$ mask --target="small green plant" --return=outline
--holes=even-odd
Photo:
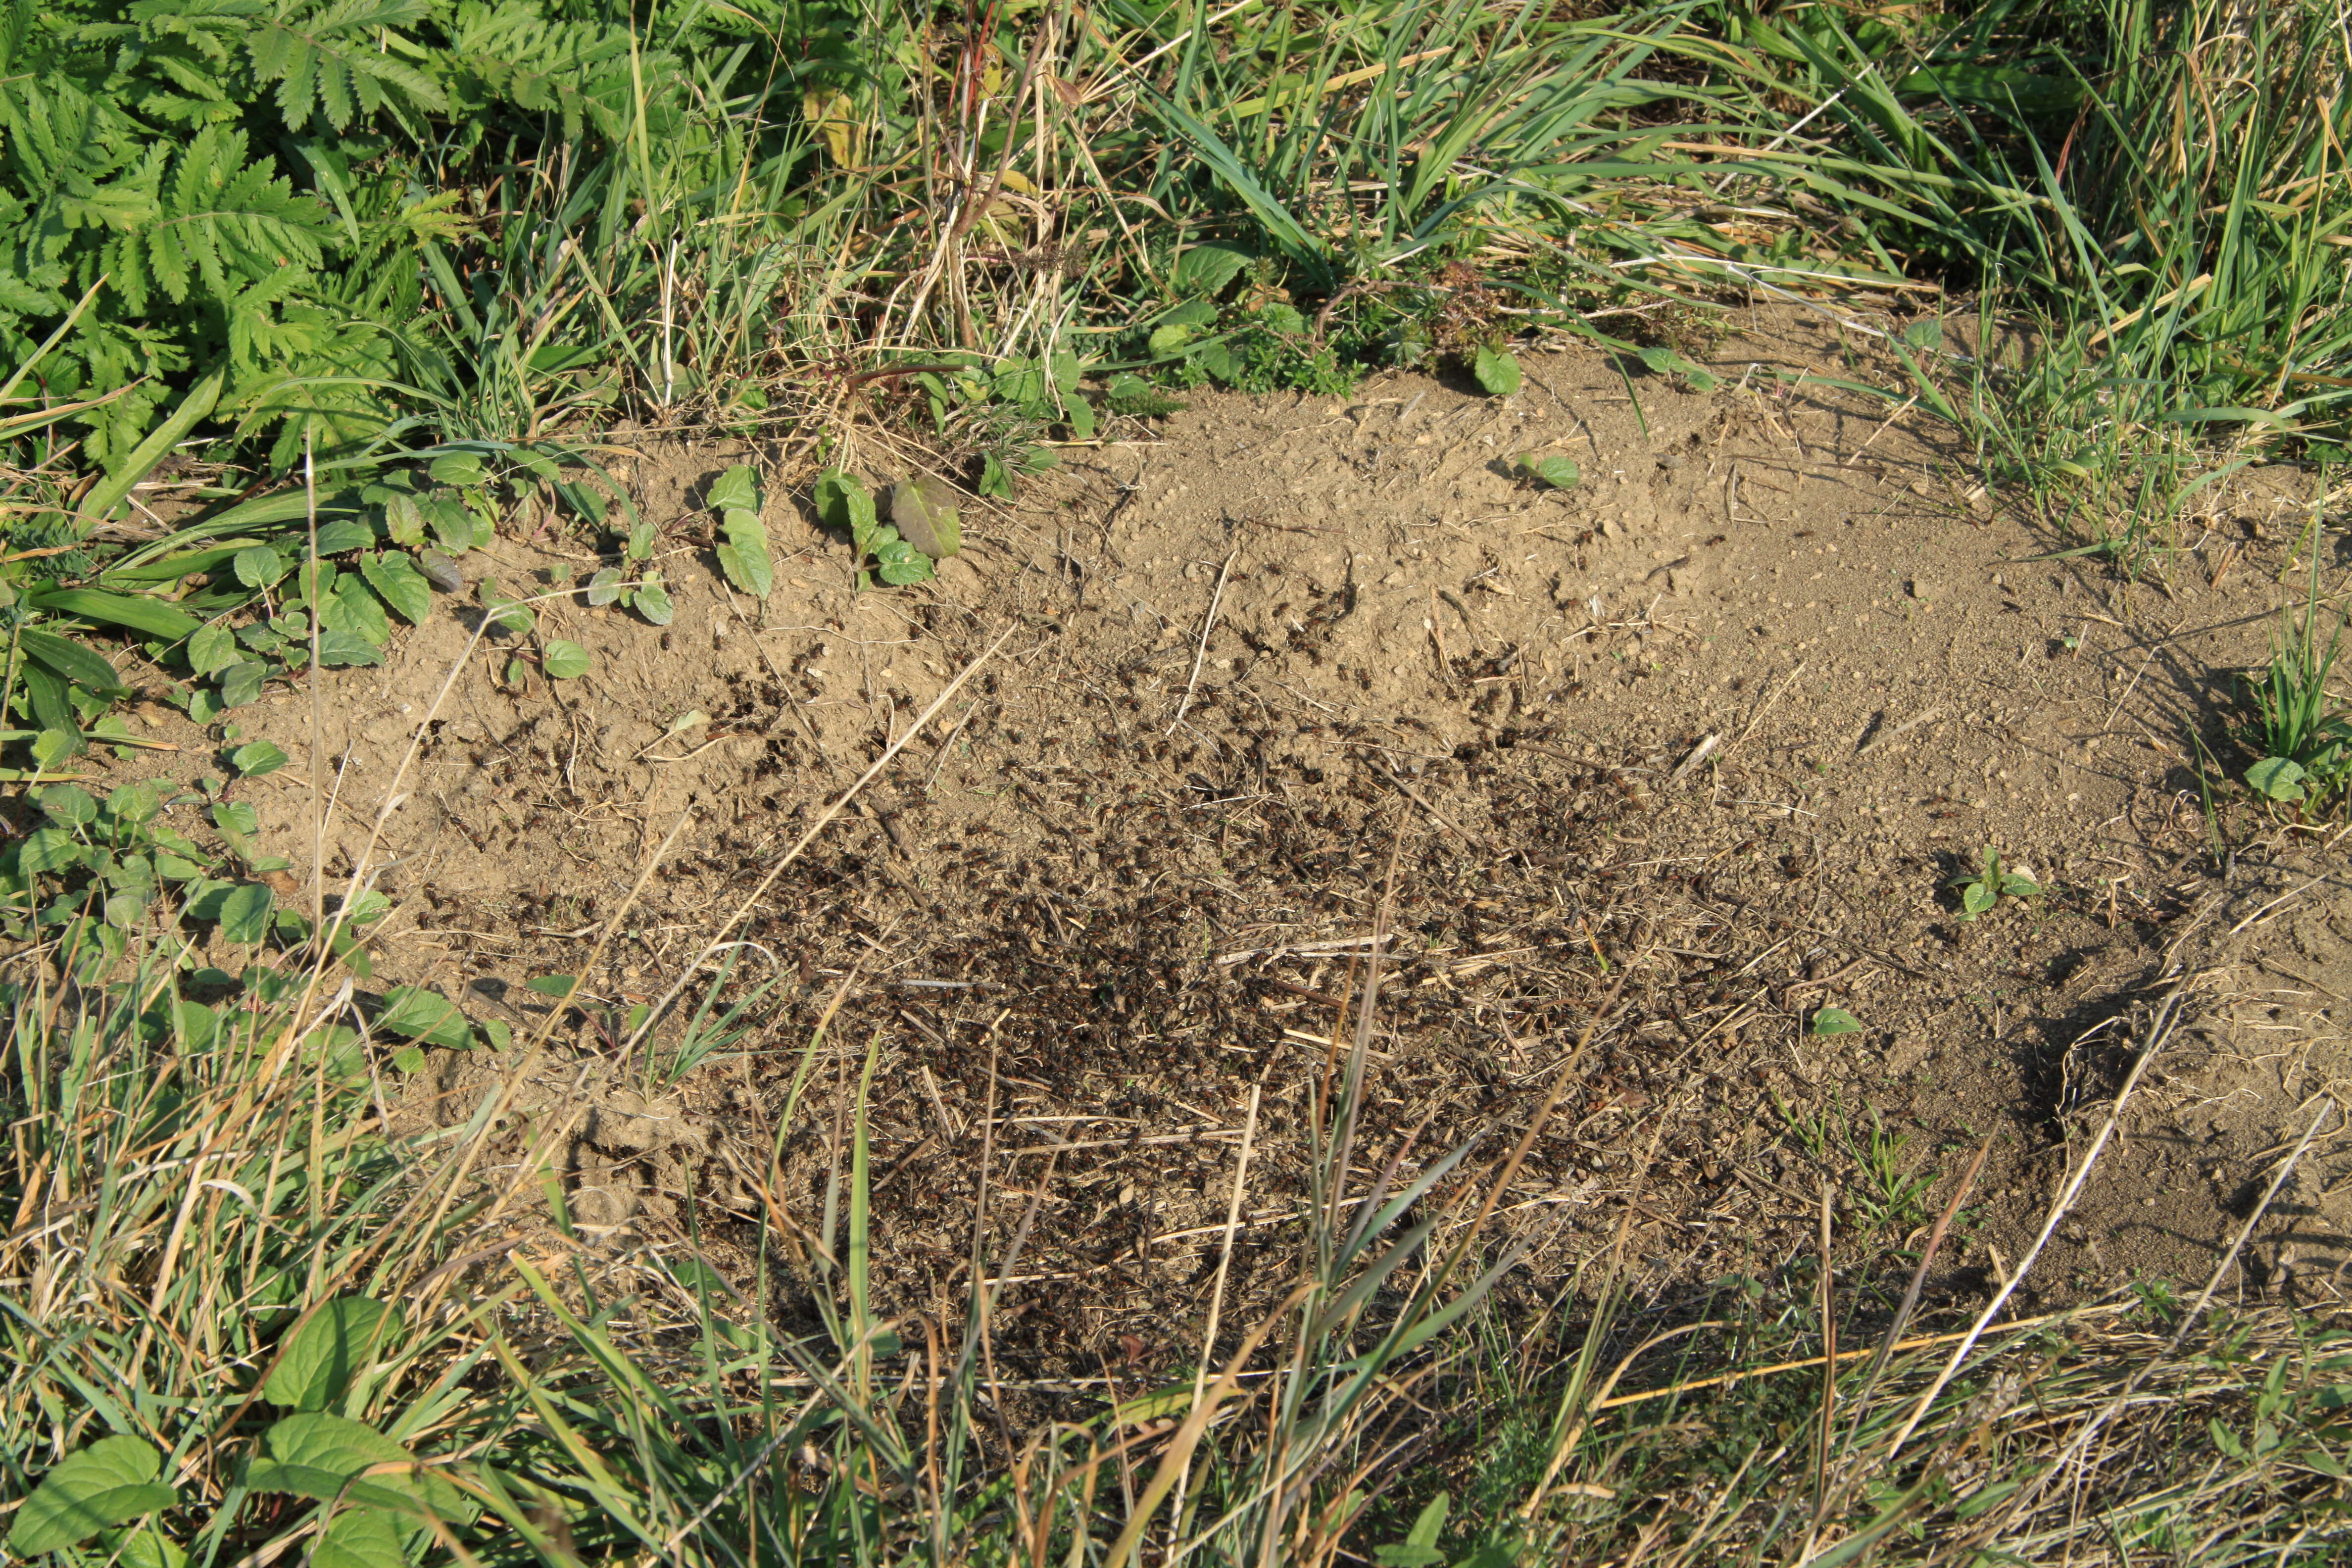
[[[933,574],[933,563],[892,525],[879,521],[874,498],[856,477],[842,470],[830,471],[819,479],[815,487],[816,504],[823,521],[848,534],[858,588],[867,588],[876,577],[887,585],[903,586],[929,580]]]
[[[1523,480],[1547,489],[1563,490],[1573,489],[1580,482],[1580,470],[1576,463],[1562,456],[1539,456],[1532,452],[1521,452],[1516,459],[1516,467]]]
[[[1853,1136],[1852,1151],[1864,1175],[1864,1184],[1857,1198],[1857,1207],[1871,1225],[1909,1230],[1927,1218],[1927,1200],[1937,1179],[1937,1173],[1911,1171],[1905,1158],[1910,1135],[1889,1132],[1875,1106],[1870,1108],[1870,1125],[1866,1141]]]
[[[2317,550],[2312,552],[2310,584],[2298,615],[2293,605],[2284,610],[2273,631],[2272,658],[2258,678],[2248,683],[2244,701],[2252,715],[2239,731],[2240,742],[2258,757],[2244,773],[2247,784],[2268,799],[2284,803],[2316,802],[2341,792],[2352,778],[2352,716],[2326,690],[2339,653],[2346,623],[2340,611],[2324,645],[2318,637],[2319,602]]]
[[[738,465],[726,469],[711,486],[705,503],[719,515],[721,542],[716,552],[725,577],[735,588],[755,598],[763,598],[773,589],[774,573],[768,535],[761,515],[761,500],[754,472],[749,466]]]
[[[2037,897],[2042,889],[2028,873],[2006,867],[1997,850],[1989,845],[1982,852],[1982,864],[1975,873],[1953,879],[1947,886],[1958,890],[1960,896],[1959,920],[1972,921],[1993,910],[2003,898],[2022,899]]]
[[[618,565],[601,567],[591,578],[586,589],[587,603],[593,607],[615,604],[634,609],[653,626],[667,626],[675,614],[660,569],[646,565],[658,540],[658,529],[648,520],[633,518],[627,531],[619,535],[621,562]]]
[[[1639,356],[1643,365],[1654,374],[1675,379],[1693,392],[1705,393],[1714,390],[1719,384],[1717,377],[1690,361],[1670,347],[1656,345],[1640,350]]]
[[[1810,1024],[1810,1032],[1817,1037],[1829,1037],[1843,1035],[1862,1032],[1864,1026],[1851,1012],[1833,1006],[1825,1006],[1816,1010]]]
[[[1507,349],[1481,346],[1473,353],[1471,367],[1475,379],[1490,396],[1505,397],[1517,394],[1522,384],[1522,372],[1517,361]]]

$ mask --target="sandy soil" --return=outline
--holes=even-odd
[[[1897,385],[1869,336],[1799,311],[1741,319],[1705,395],[1585,354],[1537,358],[1511,399],[1413,374],[1379,378],[1345,400],[1204,395],[1160,427],[1081,448],[1012,507],[968,507],[965,551],[928,587],[853,594],[845,548],[782,497],[768,508],[782,582],[764,605],[730,594],[713,574],[698,488],[745,452],[647,447],[625,474],[665,533],[678,613],[668,629],[560,600],[544,621],[597,656],[583,680],[505,689],[506,649],[467,644],[474,621],[453,602],[376,668],[333,675],[320,742],[336,793],[325,862],[348,874],[384,800],[397,799],[372,859],[399,907],[378,947],[379,975],[440,986],[478,1017],[535,1024],[531,976],[577,973],[667,834],[679,835],[584,983],[601,999],[660,996],[803,828],[985,647],[1010,636],[879,780],[756,903],[735,974],[777,984],[741,1047],[668,1087],[574,1016],[517,1098],[510,1148],[560,1137],[589,1244],[688,1246],[677,1206],[688,1187],[739,1216],[782,1201],[784,1271],[803,1289],[849,1097],[871,1049],[878,1286],[888,1307],[953,1313],[988,1145],[990,1256],[1034,1213],[998,1344],[1044,1375],[1148,1374],[1197,1335],[1253,1087],[1260,1092],[1228,1322],[1278,1289],[1336,1019],[1388,907],[1365,1148],[1412,1163],[1474,1134],[1503,1148],[1573,1056],[1570,1092],[1503,1206],[1527,1252],[1506,1299],[1546,1299],[1616,1236],[1667,1293],[1809,1256],[1824,1182],[1857,1258],[1915,1246],[1980,1139],[1992,1152],[1938,1268],[1944,1299],[1973,1301],[2029,1245],[2056,1184],[2105,1115],[2158,997],[2181,984],[2193,1002],[2019,1309],[2154,1277],[2201,1279],[2301,1128],[2347,1089],[2352,904],[2333,838],[2234,807],[2209,825],[2193,747],[2226,759],[2236,670],[2263,658],[2312,479],[2262,468],[2203,491],[2160,575],[2132,581],[2037,532],[1979,483],[1930,418],[1791,374]],[[2228,1289],[2330,1300],[2347,1250],[2352,1147],[2335,1111]],[[274,847],[310,862],[310,699],[291,692],[235,715],[296,764],[247,786]],[[457,1121],[511,1064],[486,1054],[436,1059],[404,1114]],[[2046,889],[1967,923],[1948,886],[1990,846]],[[596,564],[583,544],[506,540],[479,565],[509,584]],[[1538,491],[1514,474],[1520,452],[1571,457],[1583,482]],[[740,1273],[758,1240],[751,1221],[702,1233],[706,1253]],[[1852,1014],[1859,1032],[1813,1033],[1821,1007]],[[867,478],[901,477],[877,443]],[[799,1114],[776,1121],[804,1064]]]

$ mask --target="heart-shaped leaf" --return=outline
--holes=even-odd
[[[262,1396],[270,1403],[309,1412],[322,1411],[340,1399],[355,1375],[380,1359],[402,1324],[398,1309],[365,1297],[352,1296],[329,1300],[313,1312],[283,1343],[275,1367],[263,1385]]]
[[[175,1504],[179,1499],[173,1488],[157,1482],[162,1458],[152,1445],[130,1436],[105,1436],[50,1468],[19,1510],[5,1543],[11,1552],[26,1558],[75,1545],[105,1529]]]
[[[1521,369],[1515,356],[1506,351],[1481,346],[1475,353],[1473,362],[1473,374],[1481,387],[1490,395],[1507,396],[1517,393],[1522,384]]]
[[[2306,770],[2292,759],[2273,756],[2263,758],[2247,770],[2246,778],[2249,784],[2270,799],[2292,802],[2305,799]]]

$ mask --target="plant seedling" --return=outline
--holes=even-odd
[[[1573,461],[1559,456],[1540,457],[1531,452],[1521,452],[1516,460],[1516,467],[1524,480],[1548,489],[1564,490],[1574,488],[1580,480],[1580,469]]]
[[[2028,872],[2005,866],[1996,849],[1989,846],[1983,851],[1982,866],[1976,874],[1954,879],[1947,885],[1959,890],[1961,902],[1960,920],[1973,921],[1991,911],[2003,898],[2029,898],[2038,896],[2042,889]]]

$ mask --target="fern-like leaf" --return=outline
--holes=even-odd
[[[446,97],[430,77],[402,57],[421,57],[422,51],[395,30],[427,15],[422,0],[334,0],[313,10],[288,0],[251,37],[248,54],[257,79],[277,84],[276,98],[284,123],[298,132],[322,123],[341,132],[362,114],[440,110],[446,106]]]
[[[246,133],[215,125],[201,130],[179,156],[168,178],[157,180],[159,201],[154,218],[108,247],[106,266],[133,314],[145,311],[150,290],[157,288],[177,304],[190,299],[192,279],[200,280],[205,295],[216,299],[288,268],[307,271],[318,268],[332,229],[330,215],[316,200],[295,193],[267,162],[249,161]]]
[[[609,138],[623,134],[634,108],[627,32],[600,24],[550,20],[530,0],[466,0],[457,8],[450,31],[449,55],[478,98],[507,103],[529,112],[558,114],[567,138],[578,138],[588,125]],[[666,56],[647,55],[640,58],[639,74],[649,89],[659,93],[675,78],[671,61]]]

